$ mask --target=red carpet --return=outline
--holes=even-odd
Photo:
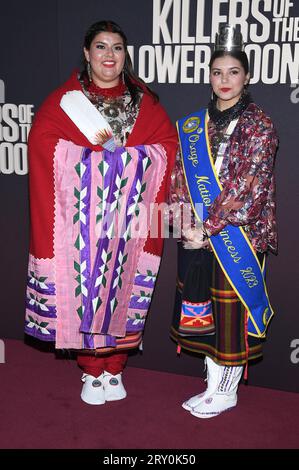
[[[80,399],[81,384],[79,371],[74,360],[56,359],[53,353],[42,352],[17,340],[5,340],[6,356],[6,364],[0,364],[1,387],[0,392],[0,449],[87,449],[210,449],[214,448],[235,449],[255,448],[260,449],[287,449],[299,447],[299,394],[241,385],[239,391],[239,404],[234,410],[209,420],[201,420],[192,416],[179,405],[190,396],[204,389],[203,379],[129,367],[124,374],[124,381],[129,396],[123,401],[97,406],[86,405]]]

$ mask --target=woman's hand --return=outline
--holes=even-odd
[[[205,232],[204,231],[202,226],[201,228],[197,229],[191,228],[182,231],[185,240],[182,240],[183,246],[186,249],[198,249],[205,248],[209,246],[209,242]]]

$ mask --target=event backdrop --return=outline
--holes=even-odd
[[[220,23],[240,24],[251,66],[251,91],[255,100],[273,119],[280,135],[280,145],[276,166],[278,206],[279,256],[269,256],[267,281],[271,300],[276,314],[270,326],[264,350],[264,360],[249,368],[249,384],[299,392],[299,315],[297,303],[298,285],[298,194],[299,42],[299,2],[286,0],[95,0],[24,0],[10,0],[0,4],[0,123],[1,265],[0,277],[1,295],[0,334],[2,349],[6,338],[23,339],[24,299],[29,226],[28,213],[28,189],[27,139],[34,114],[46,96],[69,76],[72,70],[81,64],[83,35],[90,24],[101,19],[112,19],[120,24],[129,38],[130,50],[136,71],[158,94],[173,121],[206,104],[209,100],[208,65],[213,39]],[[171,319],[175,286],[176,256],[176,241],[167,239],[161,270],[144,337],[144,351],[130,356],[130,365],[189,375],[203,375],[203,363],[197,357],[183,353],[177,358],[176,347],[169,338],[169,326]]]

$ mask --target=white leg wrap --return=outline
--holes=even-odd
[[[206,356],[205,360],[205,364],[207,368],[207,388],[203,393],[193,396],[182,404],[182,407],[188,411],[190,411],[197,406],[206,399],[213,393],[216,391],[221,377],[221,371],[224,366],[220,366],[213,361],[213,360]]]
[[[212,417],[236,405],[237,401],[236,391],[243,372],[243,367],[232,367],[219,365],[210,358],[206,357],[205,361],[207,368],[207,388],[203,393],[193,396],[182,404],[183,408],[189,411],[194,415],[198,417]],[[215,407],[210,406],[214,402]],[[219,399],[222,394],[222,400]],[[217,397],[217,404],[216,401],[216,395]]]

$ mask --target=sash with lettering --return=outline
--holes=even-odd
[[[255,337],[265,337],[267,327],[273,314],[272,308],[269,301],[263,273],[265,267],[261,269],[258,259],[249,240],[241,227],[228,225],[218,234],[210,237],[210,243],[216,257],[226,277],[248,312],[248,334]],[[219,194],[222,188],[215,169],[210,150],[207,130],[208,116],[207,109],[203,109],[177,121],[184,171],[193,209],[196,216],[200,221],[199,208],[203,210],[203,220],[208,217],[208,209]]]

